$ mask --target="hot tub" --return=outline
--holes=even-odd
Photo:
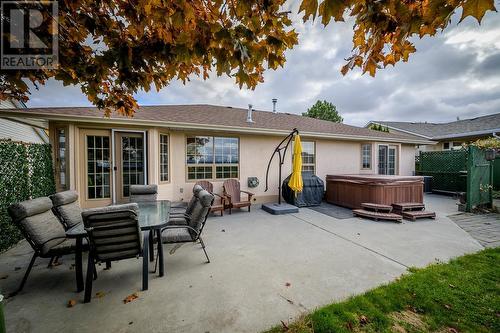
[[[388,205],[395,203],[410,202],[423,203],[423,177],[417,176],[398,176],[376,175],[326,175],[326,201],[333,204],[354,209],[361,208],[361,203],[365,202]]]

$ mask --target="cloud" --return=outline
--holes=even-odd
[[[480,25],[470,17],[457,25],[458,16],[454,17],[448,28],[435,36],[414,40],[417,51],[407,63],[401,63],[378,72],[375,78],[360,74],[358,69],[342,77],[340,70],[352,47],[352,21],[332,23],[325,29],[319,21],[303,23],[299,17],[295,15],[294,26],[299,33],[299,45],[287,53],[287,61],[284,67],[274,71],[266,71],[263,82],[255,90],[239,89],[232,78],[212,76],[207,82],[195,77],[185,85],[176,80],[159,92],[139,92],[136,96],[140,104],[189,104],[200,103],[244,107],[248,104],[253,104],[255,109],[272,110],[271,98],[278,98],[278,111],[299,114],[305,111],[319,99],[333,102],[348,124],[363,125],[370,120],[432,121],[453,121],[457,116],[464,118],[500,112],[500,22],[498,13],[488,12]],[[28,106],[75,105],[89,105],[77,87],[65,87],[52,80],[44,87],[33,93]],[[292,12],[297,13],[296,4],[292,3]]]

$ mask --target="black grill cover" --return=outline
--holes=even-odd
[[[294,205],[298,207],[302,207],[317,206],[321,204],[324,194],[324,182],[320,178],[313,174],[309,172],[302,172],[303,184],[303,191],[299,193],[298,192],[296,197],[294,192],[288,185],[289,180],[291,176],[290,174],[283,182],[282,187],[282,195],[286,202],[290,204]]]

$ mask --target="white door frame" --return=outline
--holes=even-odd
[[[117,189],[116,182],[116,173],[115,156],[116,152],[115,145],[115,133],[119,132],[122,133],[143,133],[144,147],[143,161],[144,169],[144,184],[148,184],[148,177],[147,173],[148,169],[147,160],[148,151],[147,138],[147,130],[133,130],[125,129],[119,128],[121,129],[111,129],[111,136],[112,158],[112,165],[113,165],[112,169],[113,185],[114,183],[112,194],[112,203],[116,205],[116,193]]]

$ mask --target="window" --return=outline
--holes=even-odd
[[[315,142],[311,141],[303,141],[301,142],[302,148],[302,172],[305,172],[314,174],[315,172]],[[294,149],[293,143],[292,146],[292,153]]]
[[[393,175],[397,174],[396,170],[397,162],[397,146],[379,145],[378,148],[378,173],[382,175]]]
[[[87,138],[87,185],[88,199],[93,199],[110,198],[110,141],[108,136],[95,136],[89,135]]]
[[[371,169],[372,155],[372,144],[362,144],[361,147],[362,167],[362,169]]]
[[[56,154],[56,163],[57,179],[59,190],[63,191],[68,189],[67,178],[67,161],[66,157],[67,137],[66,128],[58,128],[56,131],[56,147],[57,145]]]
[[[232,137],[195,136],[187,138],[186,157],[188,180],[216,179],[239,178],[239,139]]]
[[[443,150],[449,150],[450,148],[450,143],[448,142],[444,142],[443,145]]]
[[[168,182],[169,180],[169,148],[168,135],[160,134],[160,145],[159,149],[160,159],[160,181],[163,182]]]

